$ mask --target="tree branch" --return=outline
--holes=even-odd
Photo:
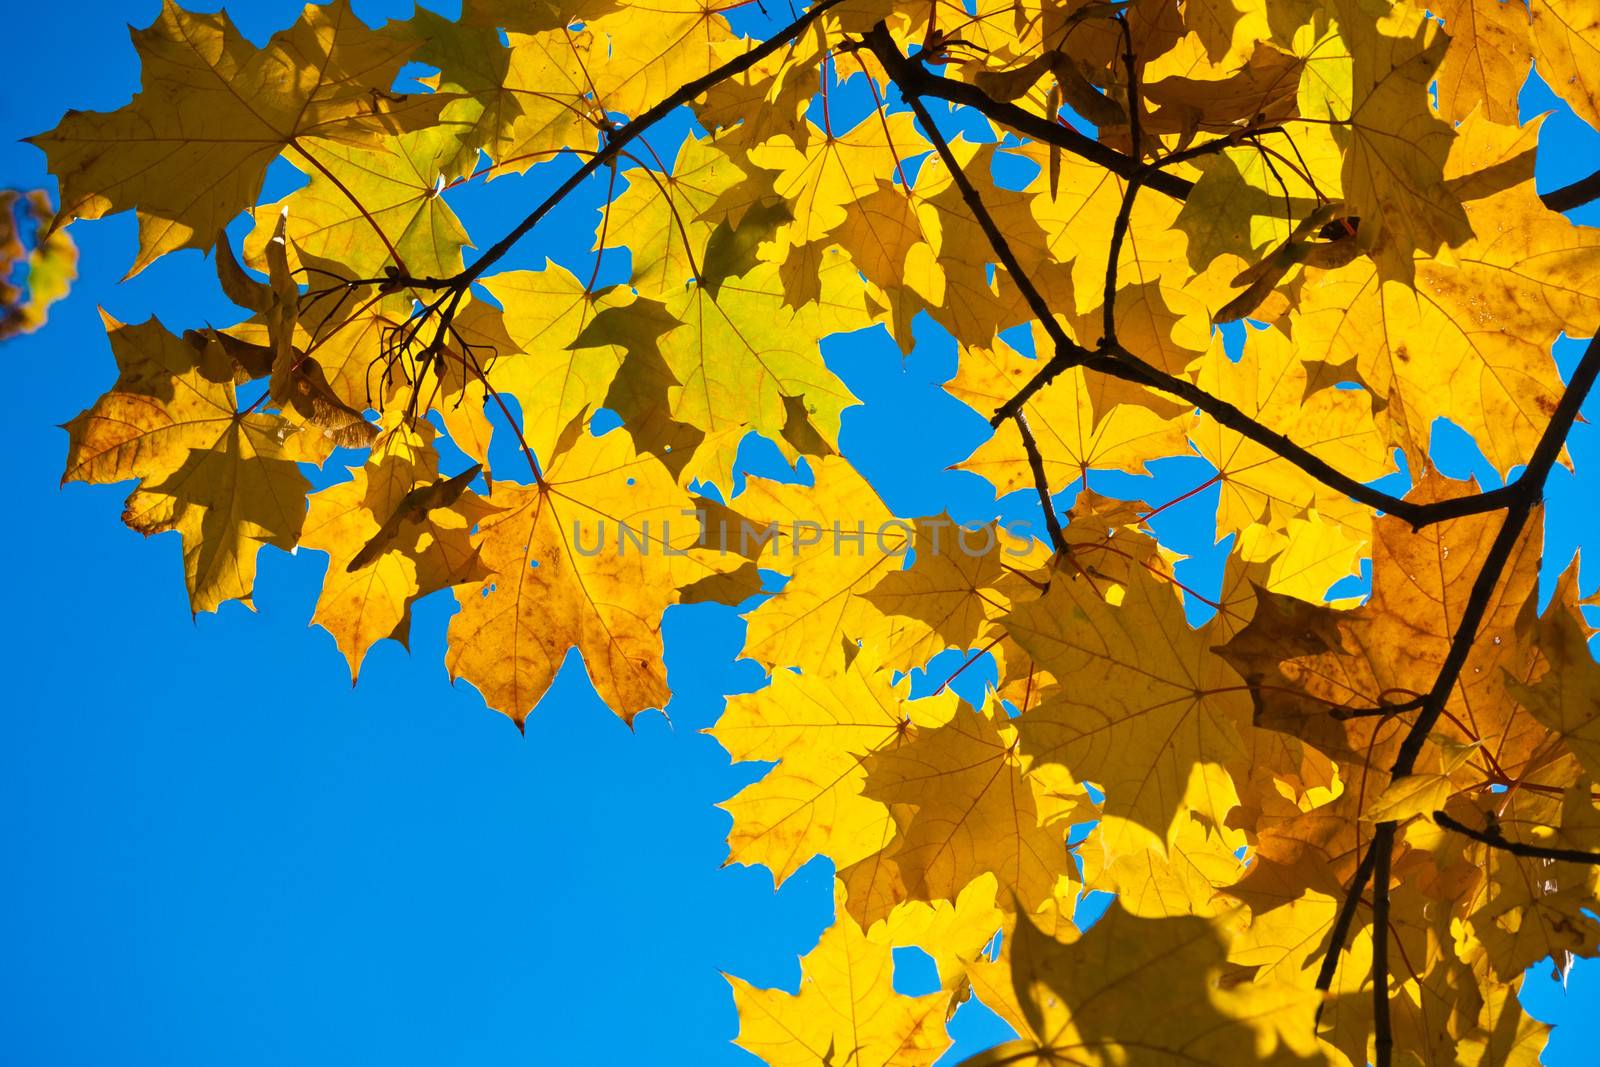
[[[1458,681],[1509,560],[1534,509],[1542,503],[1545,484],[1583,404],[1600,374],[1600,335],[1591,340],[1522,476],[1510,486],[1504,521],[1473,584],[1467,604],[1436,679],[1404,739],[1390,771],[1391,780],[1412,774],[1427,738],[1443,713]],[[1392,1048],[1387,999],[1388,976],[1387,949],[1388,871],[1397,823],[1379,822],[1371,849],[1376,854],[1374,886],[1374,936],[1373,979],[1376,1016],[1375,1067],[1391,1067]],[[1486,840],[1439,811],[1434,817],[1439,824],[1478,840]],[[1600,862],[1578,852],[1585,862]]]
[[[1442,811],[1435,811],[1432,817],[1438,825],[1489,846],[1521,857],[1554,860],[1600,866],[1600,854],[1573,849],[1547,847],[1512,841],[1506,838],[1496,829],[1488,828],[1479,830],[1468,827]]]
[[[1391,1067],[1393,1046],[1392,1023],[1389,1008],[1389,971],[1388,960],[1389,894],[1390,872],[1396,823],[1384,822],[1377,826],[1370,850],[1373,857],[1373,977],[1372,990],[1374,1017],[1374,1060],[1376,1067]]]
[[[1330,710],[1329,714],[1333,719],[1341,721],[1370,717],[1377,718],[1388,717],[1409,710],[1414,710],[1421,707],[1425,698],[1418,697],[1393,705],[1381,705],[1370,707],[1337,707]]]
[[[1069,338],[1024,269],[936,124],[914,89],[898,82],[903,96],[930,139],[972,215],[979,224],[999,260],[1020,290],[1032,313],[1055,344],[1055,354],[1045,363],[1051,377],[1093,355]],[[1003,417],[1010,417],[1019,429],[1054,551],[1065,554],[1069,549],[1055,508],[1042,457],[1023,410],[1026,399],[1013,398],[991,424],[996,426]],[[866,41],[887,69],[890,57],[909,67],[894,45],[885,24],[880,22],[866,35]],[[1034,395],[1044,383],[1029,383],[1017,397]]]
[[[1121,252],[1131,220],[1131,214],[1142,180],[1142,175],[1135,175],[1128,182],[1116,217],[1109,243],[1104,285],[1102,297],[1102,347],[1116,344],[1115,307]]]
[[[1048,117],[1040,116],[1007,102],[996,101],[976,86],[938,75],[901,53],[885,28],[881,34],[875,26],[865,40],[894,82],[908,95],[931,97],[971,108],[1029,138],[1067,151],[1123,177],[1131,177],[1142,169],[1141,162]],[[1152,177],[1150,187],[1179,200],[1186,198],[1194,184],[1177,176],[1163,173]]]
[[[1541,199],[1548,208],[1560,212],[1564,212],[1594,201],[1600,198],[1600,169],[1588,176],[1570,184],[1541,195]]]
[[[1351,929],[1359,901],[1372,875],[1377,855],[1370,844],[1358,866],[1335,921],[1315,985],[1316,989],[1325,993],[1330,991],[1340,958]],[[1318,1004],[1315,1017],[1316,1024],[1320,1022],[1326,1002]]]
[[[1043,511],[1052,546],[1056,552],[1066,556],[1069,550],[1059,518],[1056,512],[1041,454],[1024,412],[1019,409],[1012,417],[1020,433]]]
[[[1119,11],[1116,16],[1123,44],[1122,58],[1127,79],[1128,113],[1130,132],[1130,144],[1132,159],[1142,164],[1144,157],[1142,138],[1141,104],[1140,100],[1137,61],[1133,48],[1131,32],[1125,11]]]
[[[1174,396],[1206,413],[1222,425],[1274,451],[1312,477],[1366,505],[1400,517],[1417,529],[1448,519],[1495,510],[1507,505],[1516,484],[1467,497],[1423,505],[1379,491],[1341,472],[1280,433],[1269,428],[1186,379],[1172,376],[1145,362],[1108,337],[1102,351],[1090,351],[1069,338],[1030,279],[919,98],[928,72],[902,55],[882,22],[863,38],[918,117],[1001,264],[1010,273],[1037,320],[1056,346],[1056,352],[1014,396],[999,407],[990,421],[993,426],[1021,412],[1028,401],[1068,367],[1079,365]],[[1142,184],[1155,188],[1163,168],[1226,147],[1233,138],[1220,138],[1165,157],[1135,170],[1118,217],[1125,231],[1133,195]],[[1115,248],[1108,264],[1107,288],[1115,290]],[[1114,314],[1108,298],[1106,317],[1110,324]]]
[[[1084,363],[1087,368],[1139,384],[1182,399],[1233,431],[1270,449],[1317,480],[1369,506],[1401,518],[1417,529],[1453,518],[1501,509],[1508,503],[1521,479],[1505,487],[1469,496],[1424,505],[1385,493],[1346,475],[1279,432],[1266,427],[1231,404],[1211,394],[1186,379],[1172,376],[1150,365],[1119,345],[1114,349],[1117,359],[1101,354]]]

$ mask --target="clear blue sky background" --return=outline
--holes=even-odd
[[[647,713],[632,736],[595,697],[575,657],[529,722],[525,740],[466,687],[450,688],[441,661],[449,598],[435,598],[417,611],[413,654],[380,644],[354,690],[330,637],[306,626],[325,564],[319,553],[262,552],[256,614],[235,605],[190,622],[175,534],[146,541],[119,525],[123,488],[58,487],[67,421],[115,376],[95,305],[128,322],[156,313],[173,329],[237,319],[198,253],[179,253],[121,285],[136,244],[131,216],[74,227],[84,276],[43,332],[0,348],[17,399],[7,416],[9,519],[0,525],[8,693],[0,777],[0,1062],[33,1065],[479,1064],[625,1061],[654,1065],[754,1064],[729,1043],[738,1025],[722,972],[795,989],[798,963],[831,917],[830,868],[816,861],[776,894],[764,869],[720,868],[729,818],[713,807],[761,772],[734,766],[702,730],[719,716],[723,694],[760,687],[761,671],[736,657],[743,627],[728,609],[673,608],[666,622],[672,721]],[[952,345],[931,332],[907,362],[878,331],[828,348],[829,361],[866,405],[846,413],[843,447],[899,515],[950,512],[963,521],[993,517],[993,493],[973,477],[944,470],[982,439],[984,424],[937,389],[955,370]],[[123,23],[148,24],[158,0],[35,3],[7,14],[12,89],[0,104],[0,185],[54,188],[38,151],[13,139],[52,127],[65,108],[115,109],[138,87],[138,66]],[[1600,967],[1580,962],[1566,992],[1541,975],[1524,994],[1538,1016],[1559,1023],[1547,1063],[1591,1063]],[[1562,566],[1595,520],[1600,439],[1582,425],[1571,448],[1586,478],[1554,478],[1547,565]],[[1571,181],[1600,160],[1600,139],[1562,108],[1545,127],[1540,187]],[[536,233],[513,266],[536,266],[547,249],[582,273],[599,192]],[[458,209],[481,243],[492,241],[550,179],[496,181]],[[1161,516],[1162,538],[1196,555],[1190,577],[1214,573],[1208,493]],[[1202,462],[1164,462],[1153,480],[1105,479],[1100,488],[1160,503],[1207,478]],[[299,11],[291,0],[252,0],[231,13],[258,43]],[[951,1063],[1003,1036],[995,1019],[969,1006],[957,1016]],[[931,987],[931,964],[902,952],[897,984],[910,993]],[[1445,437],[1437,458],[1449,473],[1484,472],[1469,449]],[[369,22],[409,14],[408,3],[362,0],[355,7]],[[1528,115],[1559,105],[1537,83],[1523,94]],[[1566,342],[1557,353],[1569,369],[1579,346]],[[674,150],[682,131],[653,141]],[[268,195],[288,187],[275,170]]]

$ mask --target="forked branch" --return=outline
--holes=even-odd
[[[970,211],[1041,325],[1055,343],[1055,352],[1023,387],[994,413],[993,425],[1010,418],[1017,423],[1048,521],[1054,515],[1043,463],[1024,414],[1025,404],[1065,369],[1077,365],[1180,398],[1228,428],[1268,448],[1324,484],[1374,508],[1395,515],[1417,528],[1458,517],[1504,510],[1504,520],[1476,580],[1444,661],[1429,692],[1404,706],[1416,711],[1390,772],[1392,779],[1413,773],[1418,756],[1454,690],[1506,566],[1534,508],[1542,502],[1547,478],[1600,371],[1600,338],[1591,341],[1522,475],[1502,488],[1431,504],[1412,503],[1354,480],[1287,438],[1188,380],[1165,373],[1132,353],[1116,338],[1115,305],[1119,254],[1139,188],[1166,177],[1161,167],[1238,142],[1222,138],[1151,162],[1107,163],[1128,180],[1109,249],[1104,301],[1104,337],[1093,351],[1069,339],[1019,261],[920,99],[923,93],[970,105],[994,117],[994,105],[975,90],[955,89],[900,52],[882,22],[864,40],[894,80],[948,169]],[[1390,876],[1397,822],[1378,823],[1336,917],[1317,980],[1317,989],[1329,990],[1365,890],[1372,885],[1374,1040],[1377,1067],[1391,1067],[1394,1037],[1389,1012],[1388,924]],[[1434,816],[1440,825],[1513,853],[1599,864],[1600,858],[1573,850],[1547,849],[1507,841],[1495,831],[1470,831],[1441,811]],[[1139,101],[1130,93],[1130,119],[1136,131]],[[1131,71],[1135,66],[1131,54],[1123,56]]]
[[[1427,739],[1443,713],[1464,668],[1505,569],[1535,507],[1542,503],[1547,479],[1561,453],[1571,429],[1600,372],[1600,338],[1591,339],[1522,476],[1507,488],[1504,520],[1476,578],[1442,666],[1409,729],[1390,770],[1391,780],[1412,774]],[[1387,912],[1389,887],[1386,875],[1393,848],[1397,822],[1379,822],[1369,853],[1372,858],[1375,925],[1373,975],[1377,1011],[1376,1067],[1390,1067],[1392,1055],[1387,1006],[1387,929],[1379,914]],[[1469,830],[1441,811],[1434,816],[1438,824],[1482,841],[1486,832]],[[1336,957],[1341,953],[1348,927],[1337,929],[1327,952]],[[1359,876],[1340,912],[1352,912],[1361,890]],[[1504,849],[1513,853],[1536,846],[1518,846]],[[1514,843],[1485,841],[1500,848]],[[1574,862],[1600,862],[1588,857]],[[1332,972],[1325,960],[1324,972]]]
[[[996,425],[1020,412],[1028,401],[1068,368],[1079,365],[1183,400],[1229,429],[1273,451],[1320,482],[1372,508],[1400,517],[1418,529],[1444,520],[1500,509],[1511,499],[1513,486],[1431,504],[1419,504],[1381,491],[1347,475],[1276,430],[1271,429],[1187,379],[1173,376],[1143,361],[1108,335],[1097,350],[1089,350],[1068,337],[1022,266],[919,97],[927,71],[900,51],[882,22],[868,33],[864,40],[900,90],[944,162],[969,209],[1040,324],[1055,345],[1055,352],[1017,393],[997,409],[990,423]],[[1155,188],[1164,168],[1237,143],[1230,135],[1133,168],[1118,221],[1125,233],[1133,197],[1142,184]],[[1105,319],[1107,334],[1114,334],[1114,307],[1117,249],[1109,257]]]

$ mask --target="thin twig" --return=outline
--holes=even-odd
[[[1370,851],[1374,857],[1373,872],[1373,978],[1372,989],[1374,1020],[1374,1067],[1390,1067],[1392,1062],[1393,1038],[1389,1006],[1389,973],[1388,960],[1389,938],[1390,870],[1396,824],[1391,821],[1377,825]]]
[[[1123,60],[1128,83],[1127,87],[1131,156],[1137,162],[1142,162],[1144,157],[1141,132],[1141,107],[1139,95],[1137,61],[1133,48],[1131,32],[1125,12],[1118,12],[1117,17],[1123,43]]]
[[[1103,295],[1102,318],[1103,346],[1116,344],[1115,308],[1121,250],[1125,241],[1131,219],[1131,212],[1143,179],[1139,174],[1129,179],[1114,223],[1108,249]]]
[[[1373,873],[1376,856],[1370,845],[1358,866],[1335,920],[1328,945],[1324,953],[1315,988],[1324,993],[1329,992],[1362,895]],[[1326,1002],[1318,1004],[1315,1019],[1319,1024]]]
[[[1070,551],[1058,516],[1056,512],[1039,448],[1023,411],[1017,410],[1012,417],[1020,433],[1042,508],[1053,549],[1058,553],[1064,555]]]
[[[990,243],[999,262],[1013,279],[1032,313],[1055,345],[1057,362],[1067,359],[1066,367],[1089,357],[1091,353],[1071,339],[1056,320],[1047,303],[1019,262],[1007,239],[984,204],[980,194],[967,175],[915,90],[897,80],[903,96],[927,134],[974,218]],[[901,66],[911,66],[899,53],[884,24],[880,22],[867,34],[867,42],[879,59],[888,66],[885,56],[897,57]],[[1021,404],[1015,404],[1013,413],[1021,411]]]
[[[649,128],[723,81],[744,72],[800,36],[824,13],[843,0],[821,0],[817,4],[759,45],[700,77],[685,83],[641,114],[614,129],[599,150],[509,232],[486,251],[466,270],[451,280],[454,286],[466,288],[498,261],[550,211],[592,174],[606,164]]]
[[[1600,854],[1574,849],[1547,847],[1512,841],[1506,838],[1496,829],[1479,830],[1468,827],[1442,811],[1435,811],[1432,817],[1437,824],[1462,835],[1489,846],[1521,857],[1554,860],[1600,866]]]
[[[1422,706],[1426,698],[1419,696],[1399,703],[1388,705],[1381,704],[1371,707],[1339,707],[1331,709],[1330,714],[1332,718],[1342,721],[1360,718],[1375,717],[1388,717],[1405,711],[1416,710]]]
[[[1059,148],[1124,177],[1130,177],[1142,167],[1139,161],[1082,134],[1070,127],[1007,102],[997,101],[972,84],[956,81],[933,73],[920,64],[909,61],[888,38],[888,49],[883,51],[873,39],[876,28],[867,35],[868,43],[893,80],[904,92],[939,99],[976,110],[997,123],[1033,140]],[[1179,200],[1185,199],[1193,188],[1193,182],[1171,174],[1161,173],[1150,181],[1151,188]]]

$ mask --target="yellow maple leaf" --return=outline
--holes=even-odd
[[[1582,0],[1535,0],[1530,7],[1535,58],[1541,75],[1554,91],[1573,107],[1578,116],[1592,127],[1600,130],[1600,13]]]
[[[571,649],[581,651],[590,680],[602,699],[627,723],[644,709],[664,707],[669,696],[662,659],[661,613],[678,599],[678,587],[737,566],[738,558],[695,549],[699,536],[691,499],[653,458],[636,455],[626,432],[618,428],[597,438],[574,424],[572,441],[543,472],[543,484],[525,485],[497,480],[486,502],[496,512],[480,521],[476,544],[489,576],[479,584],[457,587],[461,610],[450,621],[446,665],[452,676],[472,683],[490,706],[521,724],[550,685]]]
[[[742,170],[710,139],[687,135],[669,172],[659,173],[639,166],[622,172],[629,186],[612,201],[596,239],[596,246],[627,246],[633,257],[632,285],[643,295],[659,298],[699,275],[702,251],[714,227],[701,217],[722,195],[745,176]]]
[[[1053,676],[1057,685],[1017,721],[1024,752],[1038,762],[1060,765],[1078,781],[1096,784],[1106,795],[1102,828],[1109,856],[1149,847],[1164,848],[1188,806],[1214,809],[1218,821],[1235,802],[1226,774],[1214,779],[1200,774],[1203,765],[1219,770],[1243,756],[1236,723],[1248,720],[1248,702],[1232,670],[1215,655],[1200,632],[1188,628],[1172,586],[1145,569],[1133,569],[1119,605],[1108,604],[1089,579],[1053,582],[1047,595],[1016,607],[1005,622],[1008,633]]]
[[[734,38],[722,11],[736,7],[739,0],[620,0],[615,11],[584,19],[582,30],[572,31],[565,22],[562,29],[588,77],[589,90],[605,111],[638,116],[678,87],[706,73],[724,60],[717,47]]]
[[[1046,769],[1031,775],[1017,745],[1017,731],[996,703],[987,712],[958,714],[945,725],[923,732],[908,744],[876,751],[867,759],[866,795],[894,807],[899,833],[875,855],[840,871],[840,879],[848,891],[850,913],[869,928],[903,900],[956,900],[963,889],[986,873],[998,880],[998,897],[1009,908],[1032,912],[1054,898],[1073,872],[1059,820],[1045,825],[1046,815],[1060,815],[1042,797],[1065,780]]]
[[[458,148],[442,167],[450,178],[469,176],[477,169],[480,150],[492,160],[492,175],[519,173],[562,149],[595,150],[600,124],[580,62],[565,33],[554,28],[531,34],[511,32],[505,44],[492,26],[454,22],[420,7],[409,22],[390,26],[396,36],[414,38],[419,44],[411,59],[438,68],[439,72],[429,83],[438,91],[458,96],[442,109],[438,122],[458,140]]]
[[[1308,118],[1328,121],[1332,138],[1343,145],[1342,196],[1362,222],[1363,238],[1371,248],[1383,243],[1406,264],[1413,249],[1429,252],[1464,242],[1474,232],[1456,196],[1445,186],[1443,170],[1454,135],[1453,128],[1434,113],[1428,91],[1450,40],[1421,8],[1405,2],[1393,3],[1375,17],[1352,1],[1336,5],[1337,21],[1320,36],[1307,26],[1295,44],[1305,60],[1300,79],[1299,111]]]
[[[1326,1061],[1316,1047],[1312,1019],[1318,995],[1276,982],[1220,983],[1228,944],[1217,924],[1195,917],[1138,919],[1115,904],[1087,933],[1063,940],[1041,932],[1023,916],[1010,951],[1013,983],[1027,1027],[1024,1036],[966,1060],[963,1067],[999,1067],[1003,1064],[1081,1063],[1089,1067],[1122,1063],[1185,1064],[1219,1067],[1241,1063],[1298,1064]]]
[[[1169,412],[1123,402],[1126,392],[1121,383],[1070,367],[1030,399],[1023,410],[1036,440],[1051,490],[1058,493],[1084,477],[1090,469],[1116,469],[1135,474],[1144,473],[1147,460],[1186,453],[1183,423]],[[988,417],[1020,391],[1040,368],[1040,361],[1023,356],[1002,342],[989,349],[964,349],[956,378],[944,386],[948,392]],[[999,495],[1036,485],[1020,430],[1009,418],[996,428],[994,434],[957,466],[990,480]]]
[[[800,246],[823,238],[846,221],[850,207],[878,191],[878,176],[893,173],[899,160],[925,153],[930,146],[914,128],[913,116],[905,111],[882,116],[869,115],[847,132],[834,135],[811,123],[800,140],[781,136],[749,153],[752,164],[778,173],[773,189],[793,206],[794,219],[788,230],[790,244]]]
[[[774,536],[761,542],[759,564],[792,576],[784,588],[749,613],[746,654],[771,667],[790,665],[810,673],[833,674],[843,665],[844,649],[883,627],[883,613],[867,595],[883,577],[899,569],[912,540],[913,527],[890,513],[871,486],[841,457],[829,457],[813,464],[814,486],[795,486],[752,477],[733,506],[748,523],[752,538],[771,530]]]
[[[727,975],[740,1016],[740,1031],[734,1042],[773,1067],[814,1067],[819,1064],[849,1064],[853,1067],[929,1067],[951,1043],[943,1026],[948,995],[938,993],[917,997],[901,996],[894,991],[892,950],[865,937],[853,920],[840,909],[834,924],[824,932],[817,946],[802,959],[799,993],[757,988],[738,978]]]
[[[1393,471],[1393,463],[1373,422],[1370,399],[1360,390],[1315,387],[1291,340],[1277,330],[1250,331],[1241,357],[1235,362],[1216,349],[1208,357],[1199,377],[1200,385],[1267,427],[1309,441],[1313,453],[1359,481],[1373,481]],[[1310,506],[1328,492],[1320,483],[1270,450],[1202,414],[1190,434],[1201,454],[1217,468],[1223,489],[1218,518],[1222,530],[1240,530],[1266,517],[1269,501],[1299,510]]]
[[[1486,191],[1468,189],[1467,214],[1476,236],[1451,250],[1451,258],[1419,258],[1415,264],[1415,287],[1385,277],[1369,259],[1308,277],[1293,322],[1293,338],[1302,359],[1349,367],[1382,403],[1380,418],[1392,443],[1403,447],[1416,465],[1427,453],[1434,419],[1446,417],[1471,433],[1497,470],[1505,472],[1528,459],[1563,388],[1548,348],[1560,333],[1589,337],[1600,324],[1600,301],[1583,282],[1600,262],[1600,237],[1590,228],[1576,226],[1541,203],[1530,184],[1532,161],[1518,132],[1473,118],[1459,127],[1454,140],[1462,158],[1448,171],[1451,177],[1490,166],[1506,177]]]
[[[829,256],[821,272],[820,299],[797,310],[785,305],[775,269],[763,265],[720,286],[714,298],[700,285],[668,302],[669,310],[684,325],[661,338],[661,354],[681,384],[667,394],[675,418],[705,430],[708,443],[695,455],[706,479],[729,486],[733,452],[746,429],[754,430],[780,446],[792,462],[803,450],[791,443],[792,400],[819,445],[830,451],[837,446],[841,411],[858,401],[825,364],[818,345],[822,336],[868,325],[868,310],[855,271],[843,256]]]
[[[886,573],[865,595],[885,616],[881,627],[864,632],[863,643],[881,647],[888,662],[921,664],[947,648],[967,650],[994,643],[1001,634],[995,622],[1008,611],[1013,598],[1038,591],[1017,574],[1041,568],[1048,562],[1048,549],[1021,529],[1003,529],[992,523],[973,530],[956,524],[947,516],[918,518],[911,550],[915,560],[910,568]]]
[[[375,33],[359,22],[346,0],[307,8],[299,21],[258,50],[240,35],[226,15],[187,13],[168,0],[154,24],[132,34],[143,61],[143,88],[131,104],[114,113],[70,112],[54,130],[31,139],[49,155],[51,171],[62,180],[62,216],[88,218],[137,207],[141,247],[129,274],[137,273],[159,256],[183,247],[209,248],[226,223],[255,202],[267,167],[283,150],[327,141],[355,145],[380,143],[386,135],[431,124],[448,98],[437,93],[398,97],[389,90],[415,45]]]
[[[1473,0],[1445,0],[1433,7],[1452,41],[1437,71],[1439,113],[1457,123],[1481,105],[1484,115],[1496,123],[1514,125],[1518,122],[1517,97],[1528,74],[1533,55],[1528,8],[1521,2],[1480,3]]]
[[[922,731],[948,722],[956,709],[955,695],[909,700],[909,679],[893,685],[891,673],[865,652],[834,678],[776,670],[769,688],[731,699],[712,733],[734,759],[778,761],[777,767],[721,806],[733,816],[729,862],[767,865],[778,885],[816,855],[825,853],[841,867],[879,851],[894,829],[887,804],[862,793],[867,777],[865,761],[875,753],[908,744]]]
[[[483,284],[503,307],[504,326],[516,350],[500,355],[486,369],[488,382],[500,391],[516,399],[521,410],[523,439],[543,463],[553,462],[561,436],[575,417],[600,407],[621,362],[621,353],[608,344],[580,345],[578,338],[608,304],[629,304],[625,294],[613,292],[597,299],[570,271],[548,260],[542,270],[506,272],[489,277]]]
[[[445,165],[458,147],[457,134],[447,126],[438,126],[393,138],[380,149],[340,144],[319,145],[308,155],[289,155],[289,161],[309,174],[309,183],[282,200],[261,207],[255,230],[246,238],[245,253],[252,263],[260,263],[281,212],[297,268],[299,252],[341,264],[354,278],[381,277],[384,267],[392,263],[418,277],[445,277],[459,272],[463,265],[462,250],[471,244],[467,233],[440,193]]]
[[[186,577],[192,611],[215,611],[224,600],[237,599],[249,605],[258,550],[264,544],[293,549],[302,528],[308,483],[298,469],[298,461],[323,458],[306,447],[297,427],[279,415],[239,411],[231,381],[211,381],[201,372],[197,349],[172,335],[153,319],[141,325],[127,326],[101,313],[122,373],[116,386],[68,424],[69,448],[65,480],[107,484],[137,478],[141,483],[128,500],[123,517],[127,525],[148,535],[173,529],[181,533]]]
[[[465,484],[438,478],[432,428],[425,422],[414,429],[399,426],[379,439],[366,466],[350,469],[353,478],[311,495],[300,546],[327,552],[331,561],[311,620],[330,631],[349,663],[354,681],[367,650],[377,641],[390,637],[406,644],[412,605],[420,598],[453,585],[484,577],[468,533],[480,512],[462,492]]]

